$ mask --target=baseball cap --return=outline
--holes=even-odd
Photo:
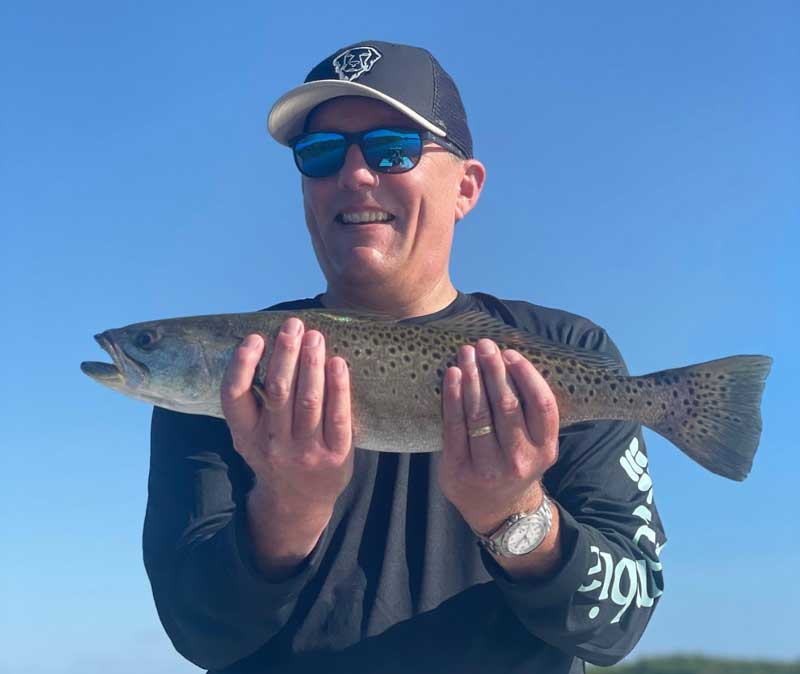
[[[341,96],[361,96],[380,100],[403,113],[420,126],[450,141],[469,159],[473,156],[472,140],[460,94],[453,80],[431,53],[422,48],[379,41],[364,41],[340,49],[322,61],[310,71],[303,84],[284,94],[273,106],[268,117],[268,131],[280,143],[287,146],[290,140],[303,132],[306,118],[310,111],[324,101]]]

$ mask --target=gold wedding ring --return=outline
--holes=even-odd
[[[494,429],[493,425],[489,424],[489,425],[482,426],[473,430],[469,430],[468,434],[470,438],[476,438],[492,433]]]

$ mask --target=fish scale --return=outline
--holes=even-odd
[[[626,376],[613,356],[549,341],[475,311],[424,323],[411,323],[374,316],[327,310],[273,311],[169,319],[140,323],[102,333],[96,337],[115,363],[83,362],[83,372],[120,393],[177,411],[223,417],[218,395],[224,371],[236,347],[247,334],[258,333],[267,337],[267,348],[254,376],[254,385],[262,388],[274,338],[285,320],[294,315],[302,320],[306,328],[319,330],[326,338],[327,354],[343,356],[350,371],[355,446],[365,449],[396,452],[432,452],[442,448],[441,386],[446,368],[456,364],[459,347],[485,337],[493,339],[501,349],[515,348],[534,365],[553,390],[558,405],[561,428],[598,420],[618,420],[638,422],[661,434],[697,462],[716,473],[739,481],[748,474],[761,434],[760,400],[772,360],[766,356],[733,356],[709,362],[637,376]]]

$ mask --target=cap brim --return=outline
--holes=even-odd
[[[270,134],[281,144],[288,145],[291,139],[302,133],[305,120],[311,110],[324,101],[341,96],[359,96],[379,100],[403,113],[420,126],[440,136],[445,137],[446,132],[401,102],[368,86],[354,82],[339,80],[319,80],[304,84],[284,94],[273,106],[268,117],[267,126]]]

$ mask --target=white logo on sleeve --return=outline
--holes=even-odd
[[[598,546],[591,546],[590,550],[594,558],[594,563],[588,571],[588,580],[577,591],[589,594],[600,589],[595,599],[600,602],[610,602],[621,609],[610,620],[611,624],[619,622],[624,613],[633,605],[640,607],[650,607],[662,593],[661,580],[662,565],[658,558],[664,543],[658,544],[656,532],[650,525],[653,515],[649,507],[653,501],[652,481],[647,471],[648,457],[640,450],[638,438],[634,436],[619,460],[620,465],[629,479],[636,484],[637,489],[646,494],[645,501],[647,505],[640,504],[633,510],[632,515],[643,521],[632,539],[641,552],[642,558],[633,559],[624,556],[615,563],[611,553],[600,550]],[[589,618],[593,620],[600,614],[600,607],[596,605],[589,610]],[[651,573],[656,583],[648,582]]]
[[[365,73],[369,72],[382,55],[376,48],[370,46],[362,47],[351,48],[341,53],[334,58],[332,63],[337,74],[340,80],[353,81]]]

